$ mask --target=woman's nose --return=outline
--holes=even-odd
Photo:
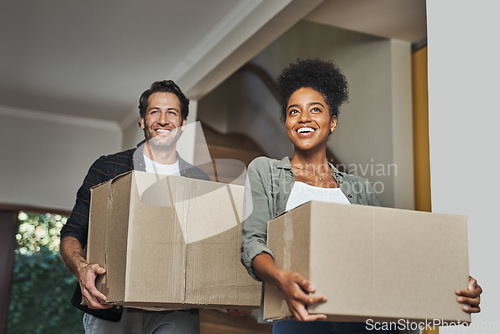
[[[310,120],[310,117],[309,112],[305,111],[304,111],[300,113],[299,120],[301,122],[306,122]]]

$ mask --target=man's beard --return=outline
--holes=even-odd
[[[149,144],[150,147],[155,150],[168,150],[175,149],[176,145],[177,142],[182,134],[182,130],[179,128],[175,128],[175,133],[174,137],[170,139],[165,141],[161,136],[152,136],[149,129],[145,128],[143,131],[146,139]]]

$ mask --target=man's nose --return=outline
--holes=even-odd
[[[169,123],[170,122],[168,116],[166,112],[162,112],[158,121],[160,124],[165,125]]]

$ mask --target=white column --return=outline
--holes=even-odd
[[[429,108],[431,183],[432,208],[434,212],[455,213],[468,215],[470,271],[485,291],[481,299],[482,312],[472,317],[472,326],[468,328],[442,328],[441,333],[500,333],[500,267],[498,258],[500,254],[500,220],[498,211],[500,199],[500,175],[498,168],[500,164],[499,145],[500,141],[498,100],[500,71],[498,41],[500,0],[445,0],[435,1],[429,0],[427,4],[428,30]]]

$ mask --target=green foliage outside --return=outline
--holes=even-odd
[[[16,236],[18,247],[16,252],[8,319],[7,334],[36,334],[83,333],[82,318],[82,313],[69,303],[76,284],[76,280],[65,267],[58,255],[59,247],[59,233],[66,220],[64,216],[51,214],[37,214],[20,212],[19,217],[19,232]]]

